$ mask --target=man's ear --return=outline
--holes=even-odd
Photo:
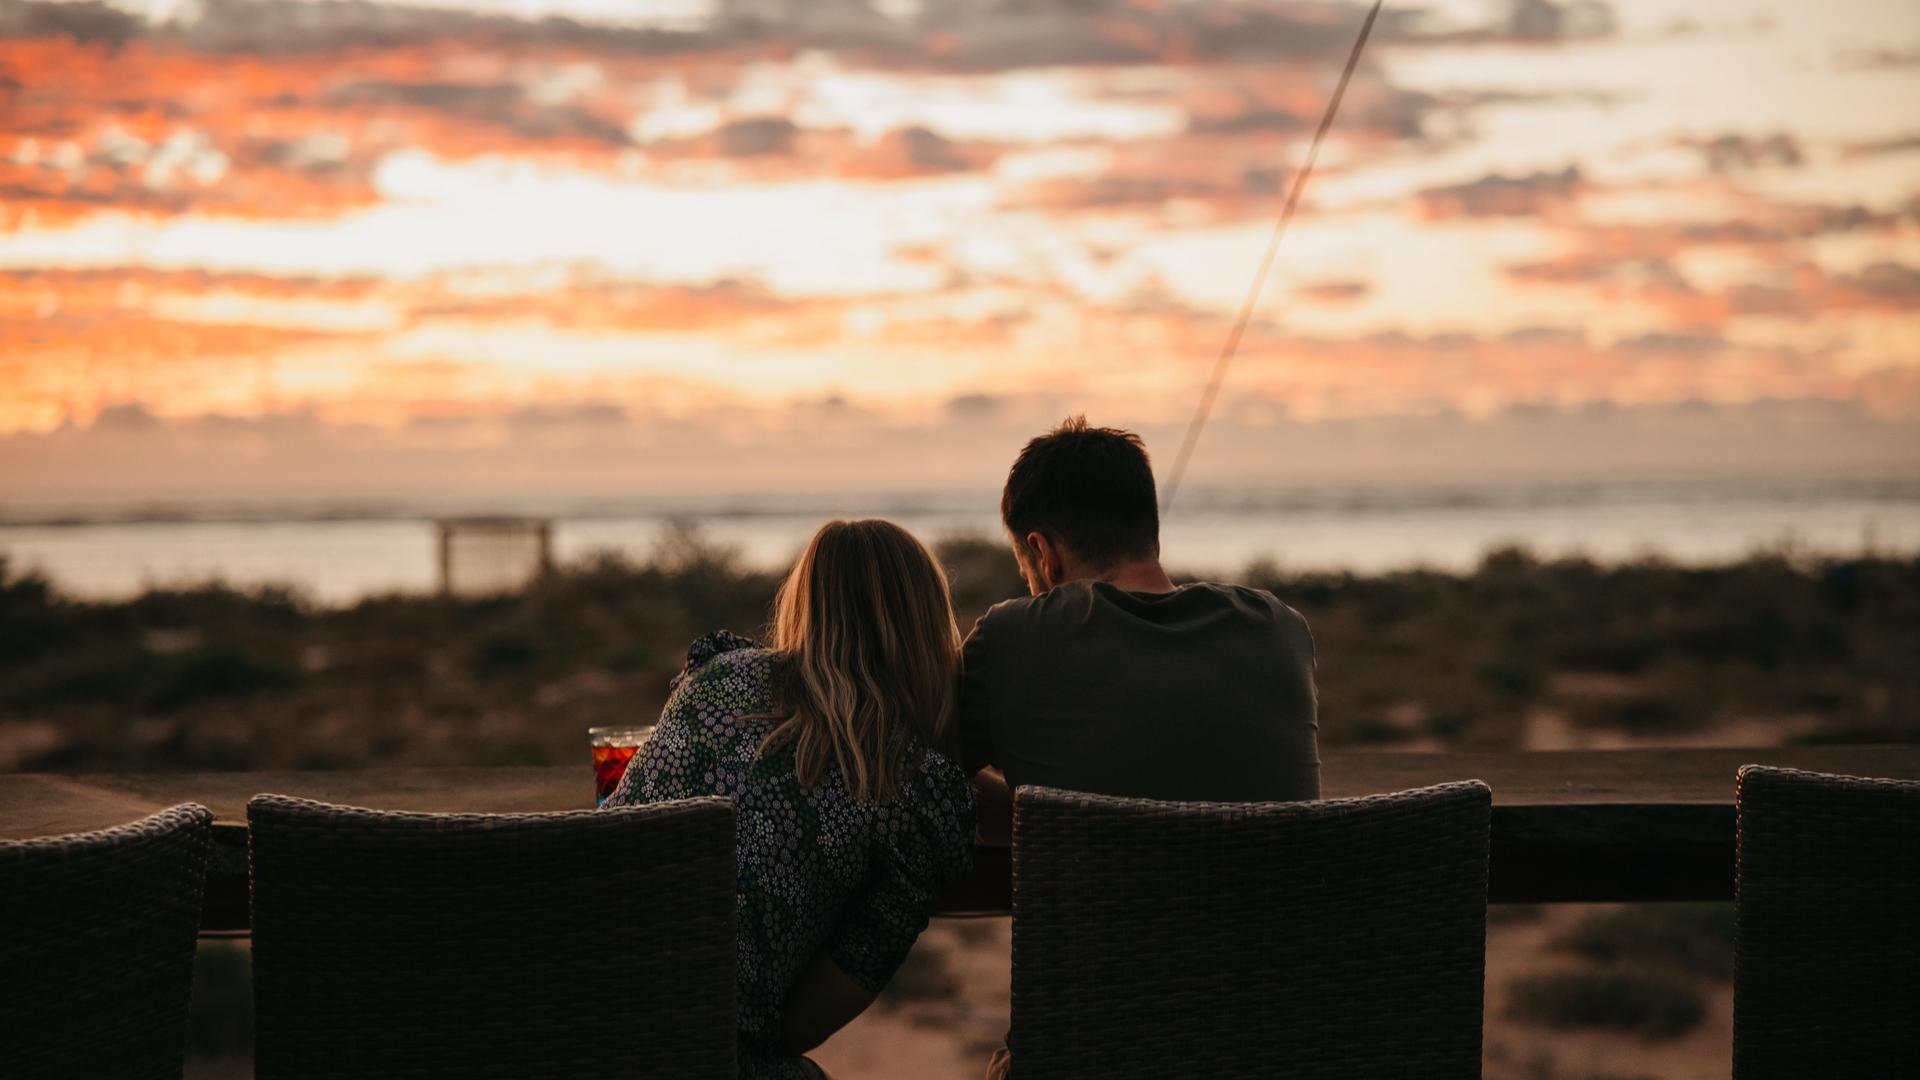
[[[1042,532],[1034,531],[1027,534],[1024,541],[1033,561],[1033,568],[1040,584],[1049,590],[1058,586],[1063,578],[1063,562],[1059,547]]]

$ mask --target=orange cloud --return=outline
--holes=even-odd
[[[1705,331],[1648,334],[1597,344],[1580,331],[1535,329],[1489,339],[1456,334],[1424,338],[1390,335],[1351,341],[1291,341],[1268,334],[1249,335],[1234,374],[1240,394],[1286,405],[1305,416],[1358,416],[1463,409],[1476,415],[1539,402],[1567,408],[1593,402],[1637,406],[1803,399],[1857,402],[1898,414],[1920,385],[1920,370],[1887,368],[1845,376],[1821,353],[1745,344]],[[1880,396],[1890,386],[1904,387],[1892,402]]]
[[[1421,213],[1429,220],[1489,217],[1523,217],[1537,219],[1564,219],[1586,186],[1579,168],[1571,165],[1560,171],[1511,176],[1491,174],[1467,183],[1427,189],[1419,194],[1417,204]]]

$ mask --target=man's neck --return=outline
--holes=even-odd
[[[1157,558],[1128,561],[1111,567],[1092,577],[1127,591],[1149,593],[1163,593],[1173,591],[1175,587]]]

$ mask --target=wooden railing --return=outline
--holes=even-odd
[[[1492,902],[1727,900],[1733,896],[1735,856],[1734,777],[1740,764],[1761,763],[1848,774],[1920,779],[1920,746],[1410,754],[1329,752],[1322,763],[1324,797],[1358,796],[1471,777],[1488,782],[1494,794],[1489,893]],[[0,774],[0,838],[24,838],[92,830],[128,821],[177,802],[198,801],[216,812],[216,855],[202,923],[204,932],[244,932],[248,923],[245,803],[254,793],[271,792],[383,809],[454,812],[522,812],[576,809],[591,805],[592,773],[584,760],[579,767],[393,768],[332,772],[256,772],[92,775]],[[941,899],[943,914],[1004,914],[1010,905],[1011,859],[1006,849],[979,848],[974,875]]]

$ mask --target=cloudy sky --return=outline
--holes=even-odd
[[[1071,410],[1142,429],[1169,460],[1363,16],[1358,3],[1255,0],[476,0],[461,6],[297,0],[157,0],[147,3],[0,1],[0,497],[991,487],[1021,437]],[[1906,0],[1434,0],[1386,8],[1192,469],[1195,484],[1396,478],[1920,469],[1920,6]]]

